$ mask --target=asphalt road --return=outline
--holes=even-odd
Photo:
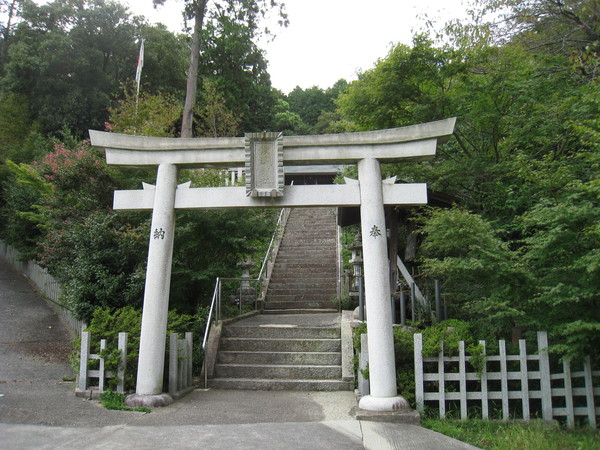
[[[156,408],[150,413],[106,410],[95,401],[76,397],[74,381],[63,381],[74,375],[69,362],[72,337],[44,298],[38,296],[27,280],[0,258],[0,449],[83,449],[92,448],[131,449],[197,448],[212,449],[344,449],[463,449],[474,448],[463,443],[415,425],[377,422],[353,419],[356,402],[353,392],[316,392],[196,390],[166,408]]]

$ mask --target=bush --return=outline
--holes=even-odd
[[[442,342],[444,342],[444,350],[447,355],[458,355],[458,341],[464,341],[469,353],[475,356],[473,363],[476,370],[483,366],[485,361],[482,353],[483,349],[476,345],[470,331],[470,325],[466,322],[455,319],[449,319],[435,324],[423,330],[412,328],[397,326],[393,328],[397,387],[399,393],[414,406],[415,398],[414,361],[414,333],[423,333],[423,356],[437,356],[440,351]],[[367,333],[367,324],[363,323],[353,330],[353,343],[356,355],[361,350],[360,339],[361,334]],[[355,370],[357,367],[357,361],[355,361]]]
[[[142,311],[129,306],[120,309],[100,308],[95,310],[90,323],[86,330],[92,333],[91,353],[100,353],[99,344],[101,339],[106,339],[108,349],[116,349],[118,344],[118,333],[123,332],[129,333],[127,347],[127,365],[125,375],[125,391],[135,391],[138,364]],[[167,329],[167,336],[171,333],[193,332],[195,345],[193,347],[193,371],[198,374],[203,364],[203,353],[199,344],[202,339],[208,313],[207,309],[201,309],[195,315],[180,314],[175,311],[169,311]],[[108,350],[102,355],[106,357],[105,365],[107,370],[116,370],[119,361],[118,353],[113,350]],[[77,356],[72,360],[79,361],[80,339],[74,342],[75,348],[74,352]],[[118,380],[110,379],[108,383],[109,388],[114,389]],[[166,364],[168,360],[168,345],[165,360]],[[165,374],[169,373],[165,369]]]

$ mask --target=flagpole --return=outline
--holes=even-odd
[[[135,81],[136,79],[136,110],[138,104],[140,88],[141,80],[141,76],[144,63],[144,45],[145,39],[142,38],[140,48],[137,65],[136,74]]]

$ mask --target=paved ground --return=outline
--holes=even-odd
[[[352,392],[279,392],[196,390],[168,407],[155,409],[150,414],[106,410],[95,402],[74,396],[74,383],[61,380],[74,374],[67,360],[71,346],[69,333],[45,301],[35,293],[25,279],[0,260],[0,449],[58,448],[69,449],[102,448],[138,448],[143,449],[166,448],[242,449],[256,448],[269,449],[465,449],[473,447],[418,426],[375,422],[353,419],[352,411],[357,405]]]

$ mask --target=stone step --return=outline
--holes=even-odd
[[[279,274],[294,278],[302,278],[306,276],[310,276],[314,278],[320,278],[324,280],[336,280],[337,270],[335,266],[321,267],[312,267],[308,266],[304,268],[294,267],[290,267],[284,264],[274,268],[271,274]]]
[[[284,235],[292,235],[300,237],[303,236],[308,236],[316,238],[334,240],[337,236],[337,226],[334,224],[318,224],[320,220],[318,217],[314,219],[308,219],[303,223],[300,224],[288,223],[285,230]]]
[[[333,284],[334,286],[337,284],[333,273],[324,273],[316,269],[311,269],[310,271],[298,272],[292,269],[281,269],[271,275],[271,281],[275,281],[283,286],[287,286],[287,283],[292,283],[299,284],[301,280],[305,280],[309,283],[316,284]],[[310,288],[304,288],[295,286],[296,289],[309,290]]]
[[[301,304],[304,303],[306,308],[320,308],[322,304],[327,304],[327,308],[337,307],[337,302],[332,299],[333,295],[329,294],[318,296],[319,295],[306,296],[284,295],[272,296],[274,297],[266,296],[265,302],[270,305],[279,304],[287,304],[282,307],[291,307],[291,303],[298,304],[294,307],[302,307]]]
[[[274,315],[305,314],[322,314],[337,313],[339,309],[335,308],[329,308],[311,309],[307,308],[297,309],[276,309],[265,306],[264,314]]]
[[[270,309],[281,309],[279,310],[288,309],[301,309],[305,308],[312,309],[334,309],[337,311],[338,303],[327,300],[306,300],[306,299],[295,301],[285,301],[270,299],[267,297],[265,301],[265,308]]]
[[[277,269],[278,264],[284,267],[297,267],[298,269],[305,268],[336,268],[337,266],[336,259],[334,255],[322,257],[320,256],[310,255],[304,254],[293,255],[293,254],[288,255],[282,254],[278,256],[274,269]]]
[[[273,289],[269,289],[269,294],[267,297],[277,298],[280,296],[286,296],[280,299],[286,301],[293,300],[301,300],[305,298],[325,297],[335,295],[336,290],[331,288],[329,285],[318,288],[311,288],[309,293],[300,292],[296,289],[290,288],[282,283],[281,287],[274,287]]]
[[[315,297],[332,296],[336,294],[337,290],[335,285],[330,282],[316,283],[311,283],[310,287],[306,287],[299,282],[294,282],[294,280],[287,282],[282,282],[277,279],[274,286],[272,287],[273,291],[271,290],[271,286],[267,293],[267,297],[273,297],[272,293],[276,293],[275,297],[280,295],[287,296],[293,295],[299,298],[305,298],[309,299]],[[285,290],[292,291],[287,293],[286,293],[280,291]]]
[[[306,220],[314,219],[318,219],[318,224],[327,223],[336,224],[337,220],[334,216],[330,216],[319,214],[305,214],[301,215],[295,214],[291,214],[288,219],[288,223],[290,218],[292,219],[291,222],[294,223],[302,222]]]
[[[288,237],[294,237],[299,238],[306,237],[310,237],[316,240],[321,240],[324,242],[334,242],[337,238],[337,231],[330,226],[325,226],[318,228],[307,230],[306,226],[302,224],[303,227],[291,228],[286,227],[284,234],[284,239]]]
[[[312,352],[308,353],[302,352],[265,352],[243,351],[221,351],[219,354],[219,363],[230,364],[268,364],[299,365],[341,365],[341,353],[337,352]]]
[[[296,242],[288,244],[282,243],[279,248],[280,250],[302,252],[310,252],[315,255],[323,254],[333,256],[335,256],[336,249],[336,245],[334,241],[323,242],[317,243],[311,243],[309,238],[302,236],[298,236],[300,237],[295,238]],[[307,242],[298,242],[304,240]]]
[[[309,339],[339,339],[341,334],[339,327],[318,327],[287,325],[282,325],[272,324],[274,325],[250,326],[227,326],[223,328],[222,337],[253,338],[267,338],[290,339],[298,339],[302,338]]]
[[[272,279],[267,296],[268,296],[273,292],[277,292],[282,295],[290,295],[290,293],[279,292],[277,291],[284,290],[291,291],[291,294],[304,295],[302,296],[310,297],[315,295],[324,295],[322,294],[334,295],[337,291],[336,284],[329,280],[325,281],[319,280],[311,280],[309,275],[307,276],[304,283],[299,279],[287,279],[283,277],[279,277]]]
[[[282,273],[271,277],[269,285],[274,289],[293,289],[297,292],[302,293],[310,293],[314,290],[330,287],[336,289],[336,282],[330,278],[321,276],[317,273],[312,273],[298,274],[298,276],[294,276],[286,275]]]
[[[302,391],[350,391],[354,389],[354,383],[351,381],[335,380],[322,380],[308,379],[288,380],[278,379],[280,380],[268,379],[230,379],[216,378],[209,380],[209,387],[216,389],[258,390],[271,391],[291,390]]]
[[[339,340],[329,339],[288,339],[266,338],[238,338],[233,337],[229,338],[222,338],[220,344],[221,350],[252,351],[292,352],[337,352],[341,351],[341,344]]]
[[[329,271],[336,272],[336,266],[334,263],[333,265],[327,260],[322,260],[318,259],[313,261],[311,256],[310,260],[305,259],[303,260],[292,260],[293,258],[282,257],[280,261],[279,258],[276,265],[275,270],[281,267],[286,269],[293,270],[306,270],[310,269],[322,271]]]
[[[304,276],[291,278],[282,276],[271,277],[269,284],[273,289],[282,288],[294,289],[298,292],[303,292],[310,293],[314,289],[319,289],[328,286],[336,290],[336,282],[327,277],[317,276],[319,274],[304,274]]]
[[[312,244],[319,243],[327,245],[335,245],[337,238],[337,234],[332,233],[329,231],[321,231],[313,234],[309,234],[301,232],[288,232],[284,233],[283,242],[280,244],[285,246],[290,245],[308,245]]]
[[[315,235],[298,234],[298,235],[285,234],[283,239],[287,242],[282,242],[281,246],[288,247],[304,247],[315,246],[325,244],[335,244],[337,236],[332,234],[331,236]],[[297,239],[287,240],[288,237],[298,238]],[[305,238],[311,238],[309,240]]]
[[[248,364],[225,364],[217,363],[215,366],[215,378],[240,378],[263,379],[311,379],[332,380],[341,379],[342,371],[340,365],[270,365]]]
[[[300,293],[292,294],[287,294],[267,295],[265,299],[266,302],[281,302],[285,303],[290,302],[303,302],[312,303],[316,302],[335,303],[337,302],[336,294],[335,290],[324,290],[304,294]]]
[[[298,259],[310,264],[326,264],[337,259],[335,251],[330,249],[324,250],[320,247],[313,247],[311,248],[280,248],[276,258],[281,258],[281,261],[285,261],[289,259]]]
[[[323,286],[320,288],[313,288],[305,292],[300,289],[292,287],[291,292],[285,293],[277,290],[273,292],[269,291],[266,296],[266,299],[270,299],[284,301],[300,301],[304,300],[308,301],[312,301],[316,300],[321,301],[331,301],[334,296],[336,296],[336,290],[329,286]]]
[[[305,257],[304,259],[300,258],[296,259],[287,257],[278,262],[273,269],[273,272],[279,272],[284,271],[288,273],[294,273],[295,271],[307,273],[321,273],[324,277],[334,275],[337,273],[337,264],[332,264],[327,260],[316,260],[313,262],[307,262]]]

